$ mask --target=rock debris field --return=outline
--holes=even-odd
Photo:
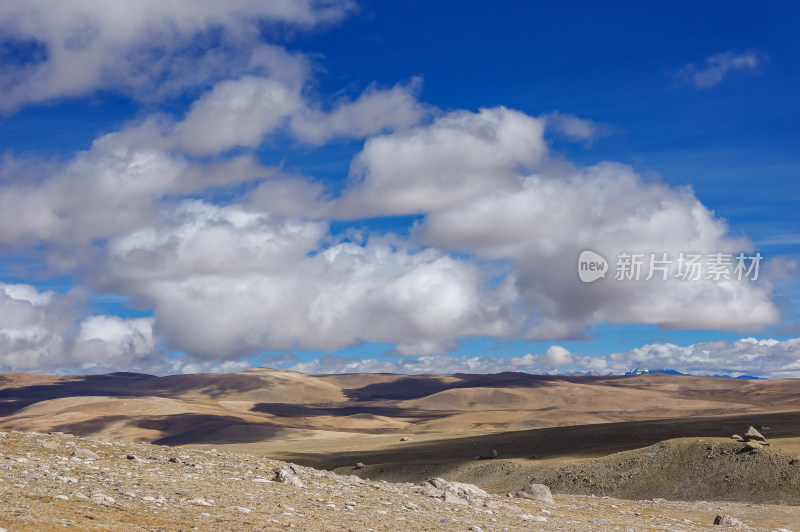
[[[475,531],[559,530],[576,531],[609,530],[635,531],[744,530],[800,530],[800,507],[788,505],[652,500],[635,501],[590,496],[554,495],[543,485],[521,486],[514,494],[491,494],[474,485],[434,478],[420,485],[373,481],[241,454],[76,437],[67,433],[0,432],[0,531],[116,530],[178,531],[351,530],[452,530]]]

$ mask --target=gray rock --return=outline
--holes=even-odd
[[[454,493],[449,491],[445,491],[442,498],[445,503],[467,505],[468,501],[466,498],[459,496]]]
[[[60,447],[59,446],[56,442],[45,440],[46,441],[42,441],[38,442],[41,446],[42,447],[49,450],[56,450]]]
[[[107,506],[111,505],[115,503],[115,498],[105,495],[101,493],[94,493],[92,496],[92,500],[93,504]]]
[[[513,494],[514,497],[531,499],[540,502],[551,504],[555,503],[551,492],[547,485],[531,483],[526,486],[520,491]]]
[[[750,528],[741,521],[728,515],[717,515],[714,520],[713,524],[719,526],[746,529]]]
[[[357,462],[355,465],[354,469],[363,469],[365,466],[365,464],[360,462]]]
[[[756,451],[762,448],[762,443],[761,443],[757,441],[748,441],[746,442],[745,442],[742,450],[745,451]]]
[[[284,467],[286,468],[281,468],[275,471],[275,480],[279,482],[287,484],[298,487],[305,487],[303,483],[300,479],[295,476],[291,469]]]
[[[744,435],[745,441],[754,441],[765,442],[766,438],[759,432],[754,427],[750,426],[748,430]]]
[[[471,484],[447,481],[440,478],[436,477],[428,480],[419,486],[417,491],[422,494],[431,497],[441,498],[446,502],[453,502],[461,504],[466,503],[472,498],[488,498],[489,494],[480,488]]]
[[[93,452],[86,449],[80,448],[76,448],[74,452],[70,455],[73,457],[78,458],[82,460],[96,460],[100,458],[97,454]]]

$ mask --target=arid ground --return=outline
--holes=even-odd
[[[97,439],[158,445],[237,454],[255,460],[279,460],[381,482],[418,484],[432,477],[471,483],[499,496],[520,489],[531,481],[548,485],[556,496],[606,496],[622,500],[725,501],[735,504],[777,504],[791,513],[800,500],[800,380],[743,380],[651,374],[625,377],[542,376],[514,373],[490,375],[310,375],[267,369],[258,369],[232,374],[155,377],[135,374],[60,376],[7,374],[0,377],[0,431],[59,432]],[[752,425],[766,437],[769,445],[756,450],[746,449],[730,435],[743,433]]]

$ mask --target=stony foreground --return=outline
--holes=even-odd
[[[517,497],[487,494],[475,486],[453,484],[437,478],[424,486],[371,481],[245,455],[75,437],[68,434],[0,433],[0,531],[87,530],[209,531],[312,530],[456,530],[491,531],[542,530],[589,531],[593,530],[668,531],[753,529],[758,530],[800,530],[800,507],[711,502],[631,501],[605,498],[555,495],[553,502],[535,500],[539,490],[520,491]]]

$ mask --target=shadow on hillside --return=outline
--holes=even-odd
[[[44,401],[79,396],[101,396],[124,397],[147,395],[136,391],[141,388],[142,383],[158,378],[150,375],[130,373],[113,373],[102,375],[84,375],[68,381],[45,385],[34,385],[0,389],[0,416],[9,416],[30,405]]]
[[[418,375],[405,377],[389,382],[375,383],[359,388],[352,388],[343,390],[346,396],[354,401],[395,400],[409,400],[423,397],[451,389],[496,387],[511,388],[534,388],[561,381],[584,382],[598,377],[575,377],[536,375],[513,372],[506,372],[494,374],[483,375],[473,374],[455,374],[451,376],[459,380],[455,382],[445,382],[437,375]]]
[[[455,463],[471,461],[474,457],[496,449],[500,459],[543,459],[573,456],[588,457],[604,456],[612,453],[644,447],[669,439],[687,437],[717,437],[728,438],[735,433],[740,434],[750,426],[770,426],[765,434],[768,438],[800,437],[800,412],[765,413],[723,417],[689,418],[582,425],[507,432],[480,436],[411,443],[396,448],[372,451],[332,453],[324,455],[300,453],[282,453],[272,457],[314,467],[329,469],[350,466],[356,461],[372,464],[423,462],[438,462]]]
[[[62,424],[54,427],[53,430],[83,436],[93,436],[110,424],[122,421],[131,427],[146,430],[157,431],[167,435],[150,442],[161,445],[212,444],[248,443],[266,441],[277,438],[285,438],[288,432],[286,427],[265,423],[249,422],[233,416],[224,416],[200,414],[174,414],[147,418],[132,418],[123,415],[105,416],[79,422]]]
[[[265,413],[280,417],[306,417],[333,416],[337,417],[363,414],[396,418],[412,418],[416,420],[429,419],[436,419],[449,416],[451,412],[434,411],[411,409],[393,406],[386,406],[363,404],[335,404],[320,406],[299,405],[287,403],[257,403],[250,410],[254,412]]]

